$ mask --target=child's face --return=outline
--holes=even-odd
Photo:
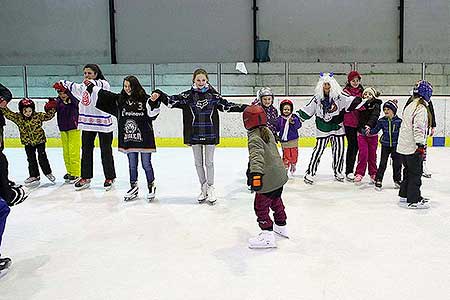
[[[363,98],[366,99],[374,96],[372,94],[368,92],[364,92],[363,94]]]
[[[31,107],[27,107],[23,109],[23,115],[28,118],[32,115],[33,111]]]
[[[261,102],[263,106],[268,107],[273,104],[272,103],[273,101],[272,96],[268,95],[270,96],[262,96],[261,98]]]
[[[88,80],[92,80],[96,79],[97,75],[97,73],[93,70],[89,68],[85,68],[83,71],[84,77],[84,79]]]
[[[350,82],[350,84],[353,88],[357,88],[360,84],[361,81],[359,77],[357,77],[353,78]]]
[[[65,93],[61,91],[59,92],[58,93],[59,98],[61,98],[65,103],[69,98],[69,96]]]
[[[131,94],[131,85],[129,81],[125,80],[123,86],[124,91],[130,96]]]
[[[386,117],[391,118],[393,118],[394,114],[394,113],[390,108],[386,107],[383,110]]]
[[[329,94],[329,93],[331,89],[331,87],[330,83],[326,82],[324,83],[323,84],[323,91],[325,94]]]
[[[282,109],[282,112],[284,116],[287,116],[291,114],[291,109],[290,105],[284,105]]]
[[[202,88],[206,85],[208,81],[207,77],[203,74],[199,74],[194,78],[194,82],[197,87],[201,89]]]

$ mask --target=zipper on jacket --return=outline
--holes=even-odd
[[[390,147],[392,147],[392,137],[391,124],[391,120],[392,119],[388,118],[388,125],[389,137]]]

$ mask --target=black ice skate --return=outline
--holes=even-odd
[[[128,190],[124,197],[124,201],[129,202],[127,201],[131,201],[137,198],[138,197],[138,193],[139,189],[137,183],[135,182],[133,183],[131,183],[131,187],[130,190]]]

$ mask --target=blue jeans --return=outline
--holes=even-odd
[[[3,233],[5,229],[6,220],[8,215],[10,211],[10,209],[6,202],[5,202],[3,198],[0,197],[0,247],[1,245]]]
[[[138,164],[138,160],[139,152],[131,152],[127,153],[129,163],[130,183],[137,182],[138,176],[138,169],[137,171]],[[142,166],[146,174],[147,181],[148,185],[154,181],[154,174],[152,165],[151,160],[151,153],[141,153],[141,156]]]

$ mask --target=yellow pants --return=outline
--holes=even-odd
[[[74,129],[75,130],[64,131],[60,132],[63,150],[63,155],[66,168],[68,174],[79,177],[80,175],[81,164],[80,155],[81,141],[80,134],[80,130]]]

